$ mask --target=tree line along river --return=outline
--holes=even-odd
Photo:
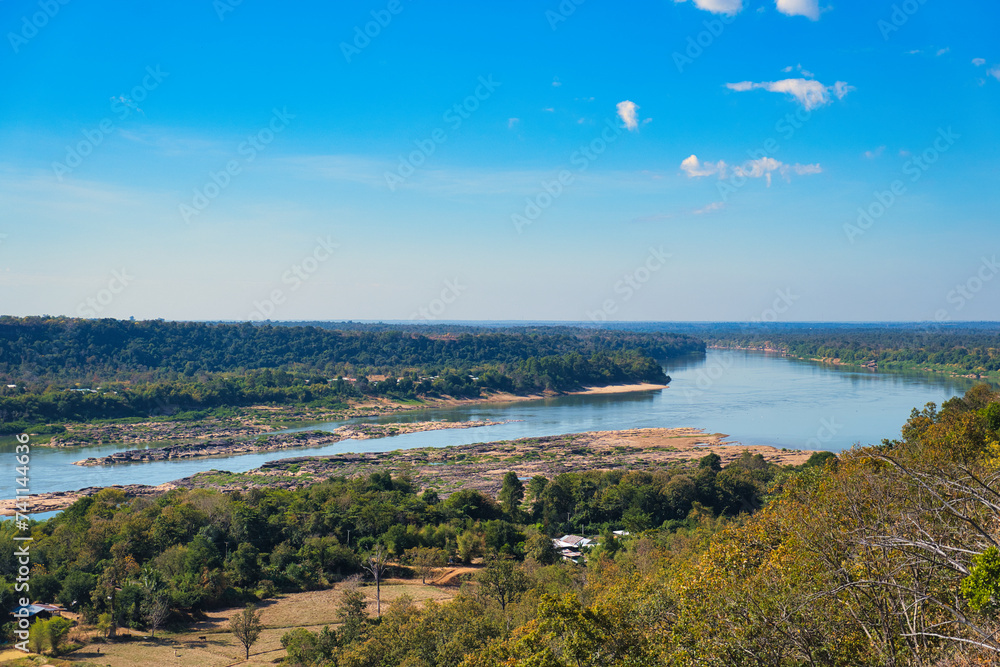
[[[163,461],[148,463],[87,468],[71,465],[75,461],[136,447],[111,445],[79,449],[33,447],[31,454],[31,493],[76,490],[84,487],[135,484],[156,485],[214,468],[243,473],[268,461],[297,456],[458,445],[587,431],[658,427],[697,427],[713,433],[724,433],[740,443],[772,445],[780,448],[842,450],[856,443],[869,444],[897,436],[911,409],[964,393],[975,381],[929,374],[902,374],[852,370],[757,352],[710,349],[705,357],[674,360],[664,367],[672,379],[669,389],[628,394],[578,395],[507,404],[488,404],[408,412],[372,419],[381,422],[441,420],[490,420],[511,422],[482,428],[428,431],[381,439],[360,441],[348,440],[317,449],[297,449],[214,458]],[[294,430],[331,429],[345,422],[334,422]],[[5,498],[14,497],[14,487],[4,485]],[[13,442],[0,447],[0,451],[13,453]]]

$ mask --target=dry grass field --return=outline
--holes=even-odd
[[[249,662],[243,659],[243,648],[228,631],[229,619],[239,608],[208,612],[206,619],[180,632],[160,632],[155,640],[138,634],[114,643],[91,643],[51,663],[89,664],[112,667],[146,667],[153,664],[159,667],[223,667],[233,665],[274,665],[285,655],[279,639],[289,630],[300,627],[318,632],[325,625],[335,626],[340,589],[294,593],[261,603],[263,631],[257,643],[252,648]],[[419,603],[429,600],[447,600],[454,597],[457,588],[434,585],[425,585],[409,580],[388,580],[381,586],[383,612],[391,602],[402,595],[408,595]],[[368,599],[368,612],[375,615],[375,585],[366,585],[362,588]],[[24,654],[16,651],[0,655],[0,663],[24,658]],[[447,570],[440,578],[450,582],[455,579]]]

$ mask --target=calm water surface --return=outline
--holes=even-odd
[[[212,469],[244,472],[271,460],[308,455],[448,446],[583,431],[654,427],[695,427],[727,435],[740,443],[838,451],[859,442],[866,444],[897,436],[911,409],[932,401],[938,404],[972,386],[972,380],[940,378],[930,374],[909,375],[852,371],[760,353],[711,349],[705,358],[676,361],[665,367],[673,382],[668,389],[634,394],[573,396],[527,402],[417,411],[367,420],[385,422],[436,420],[517,420],[510,423],[491,427],[423,432],[376,440],[344,441],[325,447],[192,460],[86,468],[71,465],[73,461],[92,456],[102,456],[131,447],[109,446],[71,450],[38,447],[31,450],[31,492],[75,490],[83,487],[138,483],[155,485]],[[3,487],[4,498],[13,497],[13,460]],[[336,422],[308,427],[327,431],[345,422]],[[12,452],[13,444],[0,445],[0,453]]]

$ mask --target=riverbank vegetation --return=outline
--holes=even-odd
[[[597,332],[547,333],[506,331],[439,335],[397,331],[333,330],[310,327],[199,324],[191,323],[3,317],[0,326],[0,434],[30,431],[41,434],[62,432],[62,422],[170,416],[198,419],[197,412],[260,405],[296,405],[336,409],[372,396],[404,401],[425,397],[476,398],[493,391],[523,395],[613,384],[669,382],[657,360],[704,350],[704,343],[695,338],[662,333],[646,334]]]
[[[899,325],[895,327],[845,326],[781,326],[755,325],[743,327],[720,325],[716,329],[698,333],[712,345],[748,349],[776,350],[801,359],[817,360],[856,367],[876,368],[881,371],[931,371],[990,380],[995,384],[1000,384],[1000,332],[992,326],[969,324],[961,326],[935,324]]]

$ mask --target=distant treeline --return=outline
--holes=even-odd
[[[673,334],[595,331],[562,327],[555,331],[514,329],[453,334],[387,330],[378,325],[356,325],[349,331],[306,326],[285,326],[175,322],[0,317],[0,378],[12,383],[42,383],[52,380],[92,381],[140,379],[171,379],[203,373],[239,372],[262,368],[317,371],[328,376],[398,372],[411,369],[441,370],[448,368],[466,369],[485,364],[510,364],[526,360],[575,353],[588,356],[596,352],[621,352],[637,350],[657,360],[704,351],[705,343],[696,337]]]
[[[117,419],[261,404],[287,404],[333,407],[366,395],[408,399],[424,396],[478,397],[485,391],[525,394],[621,383],[647,382],[665,384],[669,379],[653,356],[663,358],[704,350],[702,341],[684,336],[598,333],[583,335],[508,332],[433,336],[387,331],[340,332],[315,328],[94,320],[1,318],[0,323],[0,381],[18,386],[0,388],[0,434],[15,433],[55,422]]]
[[[848,329],[840,328],[754,329],[721,329],[714,333],[707,332],[702,335],[712,344],[739,347],[772,347],[802,358],[834,358],[849,364],[863,364],[874,361],[881,367],[889,369],[906,369],[927,366],[946,367],[956,372],[985,374],[1000,370],[1000,332],[995,330],[966,328],[946,329],[935,324],[926,327],[894,328],[866,328]]]

